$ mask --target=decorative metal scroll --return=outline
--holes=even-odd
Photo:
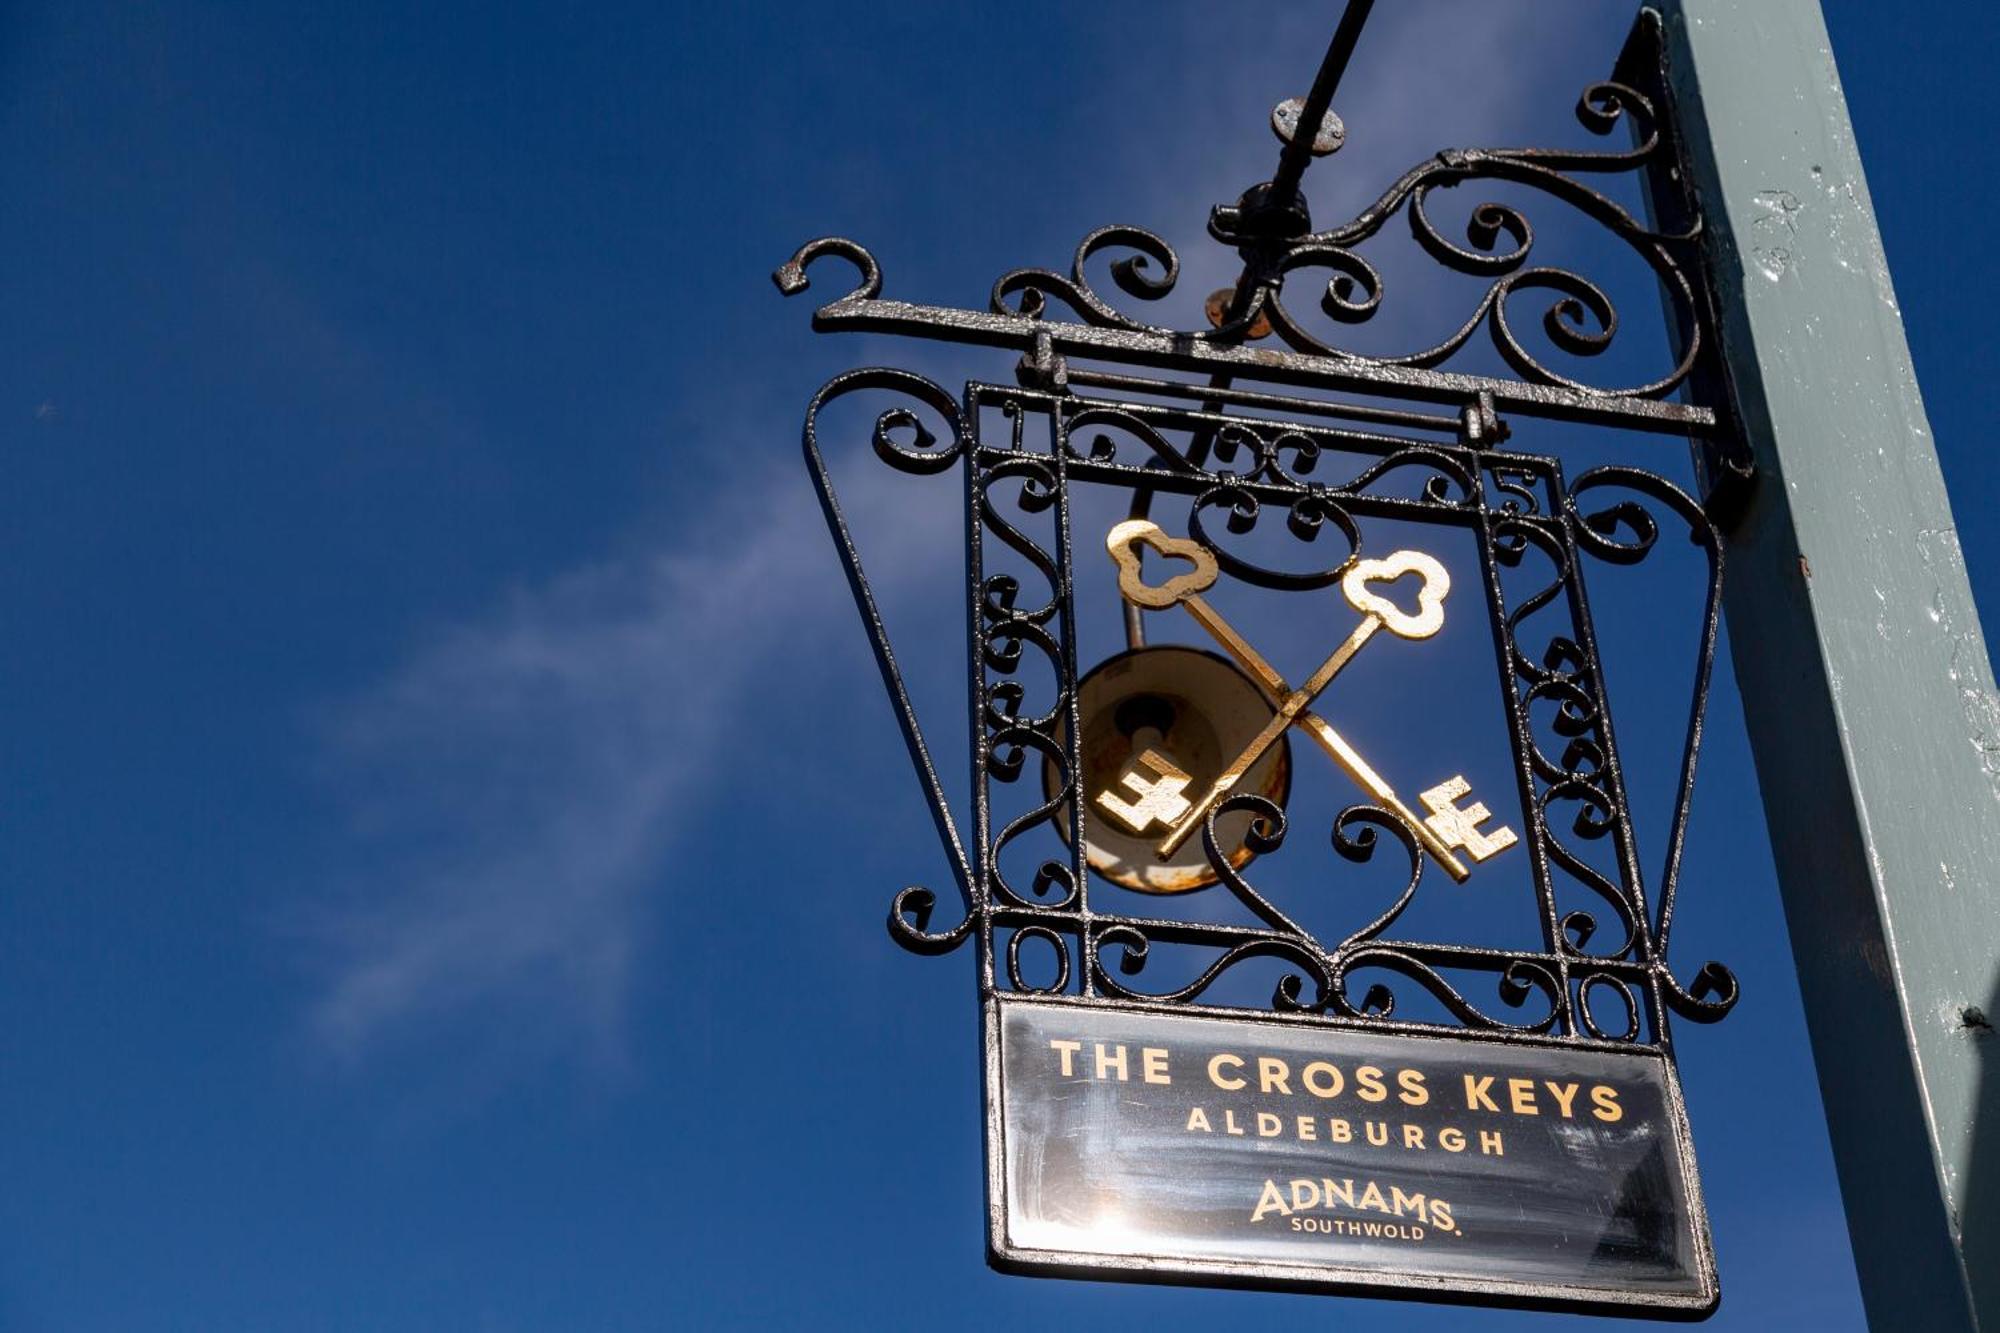
[[[1552,456],[1504,450],[1511,416],[1577,421],[1707,441],[1706,479],[1734,475],[1697,214],[1674,180],[1675,146],[1657,104],[1657,33],[1643,21],[1614,81],[1586,88],[1577,115],[1591,133],[1632,132],[1626,150],[1471,149],[1442,152],[1414,166],[1349,222],[1313,231],[1298,200],[1246,199],[1214,211],[1209,231],[1243,258],[1244,277],[1209,329],[1173,330],[1126,314],[1090,276],[1106,255],[1116,291],[1144,303],[1174,291],[1181,261],[1161,237],[1132,226],[1103,227],[1084,238],[1067,273],[1027,267],[1000,276],[985,312],[889,300],[874,256],[841,237],[811,241],[773,275],[784,293],[804,291],[814,262],[836,256],[858,268],[860,283],[815,311],[815,329],[893,332],[1020,351],[1018,385],[967,384],[961,396],[908,371],[870,368],[836,377],[813,400],[803,432],[807,459],[958,886],[960,908],[947,913],[928,887],[895,894],[888,927],[905,947],[934,955],[976,942],[982,990],[1174,1012],[1241,1012],[1240,971],[1278,971],[1263,1010],[1296,1022],[1670,1050],[1669,1016],[1713,1022],[1734,1005],[1737,982],[1719,962],[1678,977],[1666,959],[1717,629],[1723,560],[1713,505],[1636,466],[1598,466],[1570,478]],[[1334,592],[1383,552],[1362,547],[1380,521],[1469,537],[1480,579],[1451,593],[1454,615],[1485,613],[1500,667],[1497,683],[1519,803],[1539,946],[1507,950],[1410,936],[1402,927],[1451,857],[1426,830],[1480,846],[1459,785],[1424,793],[1429,819],[1382,799],[1348,805],[1333,821],[1326,879],[1371,862],[1394,861],[1402,891],[1330,933],[1259,882],[1259,862],[1234,852],[1221,827],[1233,818],[1257,858],[1300,836],[1275,800],[1244,787],[1219,796],[1196,821],[1208,876],[1239,909],[1233,922],[1148,911],[1145,898],[1099,885],[1084,846],[1105,808],[1082,786],[1076,589],[1109,576],[1100,534],[1076,528],[1076,497],[1093,487],[1172,534],[1220,586]],[[960,474],[965,492],[973,800],[963,844],[820,449],[824,409],[862,390],[901,398],[874,421],[874,454],[905,474]],[[1590,609],[1587,569],[1645,563],[1665,537],[1693,543],[1707,563],[1687,725],[1662,865],[1643,866]],[[1525,208],[1485,202],[1456,239],[1431,216],[1438,191],[1481,180],[1528,188],[1581,216],[1638,257],[1664,292],[1672,330],[1664,363],[1632,382],[1596,383],[1576,367],[1612,346],[1621,319],[1604,287],[1579,272],[1532,262],[1537,237]],[[1438,265],[1487,282],[1460,323],[1420,347],[1385,356],[1349,350],[1298,307],[1299,275],[1313,275],[1319,319],[1335,328],[1366,324],[1393,299],[1379,270],[1356,249],[1399,217]],[[1641,172],[1653,183],[1651,225],[1579,178]],[[1282,529],[1313,562],[1276,568],[1244,544]],[[1483,329],[1514,376],[1455,369]],[[1242,380],[1402,400],[1359,404],[1243,388]],[[1532,302],[1560,363],[1522,337],[1521,309]],[[1169,372],[1161,379],[1081,366],[1087,360]],[[1174,950],[1196,961],[1161,969]],[[1001,793],[1020,813],[995,816]]]

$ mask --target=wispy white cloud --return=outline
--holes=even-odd
[[[310,1027],[334,1054],[353,1060],[408,1033],[496,1017],[616,1063],[626,1002],[654,891],[671,888],[668,855],[718,762],[748,683],[780,652],[780,637],[820,634],[825,620],[852,618],[831,571],[829,538],[801,474],[772,463],[718,498],[678,541],[516,590],[494,611],[437,633],[379,685],[335,711],[325,730],[329,772],[352,809],[358,844],[378,866],[338,907],[320,909],[310,935],[323,953],[325,983],[310,1008]],[[891,582],[918,569],[903,544],[934,540],[928,529],[958,517],[943,505],[931,520],[905,511],[884,527],[896,538],[876,562]],[[848,504],[865,523],[909,498],[878,477],[858,487]]]

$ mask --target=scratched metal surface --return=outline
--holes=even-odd
[[[1712,264],[1723,291],[1724,342],[1762,483],[1731,536],[1727,616],[1845,1196],[1871,1321],[1882,1327],[1966,1328],[2000,1323],[2000,1057],[1992,1028],[2000,971],[2000,703],[1818,0],[1670,0],[1666,7],[1676,98],[1690,145],[1709,145],[1692,163],[1714,243]]]

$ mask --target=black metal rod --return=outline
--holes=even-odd
[[[1304,102],[1302,114],[1290,140],[1284,144],[1271,184],[1271,197],[1281,199],[1295,193],[1312,156],[1311,148],[1371,11],[1374,0],[1349,0]],[[1224,318],[1235,319],[1242,313],[1260,266],[1247,260],[1237,281]],[[1143,611],[1128,603],[1122,607],[1128,650],[1144,646]],[[1134,491],[1129,511],[1130,518],[1148,517],[1154,492],[1143,487]],[[1189,449],[1189,460],[1199,467],[1206,458],[1213,431],[1198,432]],[[1220,372],[1211,378],[1211,389],[1228,389],[1233,377]],[[1222,400],[1204,401],[1204,410],[1219,413],[1225,409]]]
[[[1311,148],[1371,11],[1375,0],[1349,0],[1308,94],[1296,128],[1290,140],[1282,148],[1278,165],[1271,182],[1273,197],[1282,198],[1296,191],[1312,156]]]
[[[1071,367],[1068,376],[1070,385],[1160,396],[1202,399],[1281,412],[1304,413],[1340,419],[1399,425],[1444,433],[1456,439],[1461,429],[1460,416],[1362,404],[1309,399],[1231,388],[1224,384],[1197,385]]]
[[[1128,650],[1145,647],[1143,609],[1126,600],[1122,605]],[[1199,468],[1205,464],[1214,435],[1214,427],[1204,427],[1194,432],[1185,457],[1192,466]],[[1141,519],[1149,517],[1154,493],[1152,486],[1136,487],[1128,510],[1128,518]],[[1218,399],[1204,396],[1200,406],[1204,412],[1219,415],[1225,411],[1226,403]],[[1210,388],[1225,391],[1231,383],[1231,375],[1219,373],[1212,377]],[[1143,551],[1139,557],[1143,564]]]

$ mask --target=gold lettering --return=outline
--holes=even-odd
[[[1403,1127],[1404,1147],[1422,1150],[1425,1146],[1423,1129],[1419,1126],[1406,1123]]]
[[[1374,1146],[1387,1146],[1389,1140],[1388,1127],[1385,1122],[1377,1121],[1368,1121],[1363,1124],[1368,1143]]]
[[[1302,1141],[1316,1141],[1317,1137],[1316,1121],[1312,1116],[1297,1116],[1297,1137]]]
[[[1414,1211],[1420,1221],[1429,1221],[1426,1197],[1423,1193],[1406,1194],[1398,1187],[1392,1186],[1392,1207],[1396,1216],[1403,1216],[1407,1211]]]
[[[1292,1210],[1286,1206],[1282,1195],[1273,1180],[1267,1179],[1260,1194],[1259,1200],[1253,1211],[1252,1222],[1258,1221],[1268,1212],[1275,1211],[1284,1216],[1289,1216]]]
[[[1350,1143],[1353,1138],[1352,1131],[1349,1123],[1346,1119],[1334,1118],[1329,1120],[1329,1132],[1332,1142],[1343,1144]]]
[[[1142,1048],[1142,1074],[1144,1081],[1150,1084],[1171,1084],[1171,1079],[1168,1070],[1168,1052],[1161,1048]]]
[[[1474,1075],[1466,1074],[1464,1080],[1467,1108],[1473,1110],[1482,1109],[1498,1113],[1499,1107],[1492,1100],[1487,1091],[1494,1082],[1494,1076],[1487,1076],[1475,1079]]]
[[[1318,1184],[1310,1179],[1294,1179],[1290,1183],[1292,1209],[1301,1211],[1320,1206],[1321,1196]]]
[[[1193,1131],[1198,1129],[1202,1132],[1212,1133],[1212,1127],[1202,1107],[1196,1106],[1191,1109],[1186,1127],[1187,1131]]]
[[[1282,1132],[1282,1122],[1279,1116],[1273,1113],[1259,1111],[1257,1115],[1257,1133],[1259,1137],[1276,1137]]]
[[[1374,1066],[1364,1065],[1356,1069],[1355,1082],[1358,1097],[1373,1103],[1379,1103],[1387,1098],[1388,1093],[1383,1081],[1383,1072]]]
[[[1427,1104],[1429,1097],[1423,1073],[1413,1069],[1405,1069],[1398,1072],[1397,1080],[1402,1090],[1399,1094],[1399,1098],[1405,1105],[1420,1106]]]
[[[1504,1147],[1501,1134],[1497,1131],[1480,1130],[1479,1135],[1479,1145],[1482,1155],[1504,1155]]]
[[[1462,1151],[1466,1145],[1466,1140],[1462,1131],[1453,1126],[1447,1126],[1438,1131],[1437,1137],[1439,1144],[1448,1151],[1455,1153]]]
[[[1384,1212],[1390,1211],[1388,1202],[1376,1182],[1369,1180],[1356,1206],[1363,1209]]]
[[[1127,1077],[1126,1056],[1126,1049],[1122,1044],[1115,1047],[1115,1056],[1108,1057],[1105,1046],[1099,1042],[1095,1046],[1096,1079],[1103,1080],[1107,1077],[1107,1069],[1115,1068],[1118,1081],[1125,1081]]]
[[[1266,1093],[1276,1091],[1285,1095],[1292,1095],[1288,1085],[1289,1069],[1283,1060],[1272,1057],[1259,1057],[1257,1064],[1260,1090]]]
[[[1300,1075],[1302,1084],[1309,1093],[1324,1098],[1333,1098],[1340,1094],[1344,1085],[1344,1079],[1339,1069],[1326,1061],[1316,1061],[1304,1066]],[[1315,1082],[1316,1071],[1324,1071],[1323,1080],[1328,1085],[1323,1087]]]
[[[1431,1223],[1443,1232],[1453,1232],[1456,1228],[1451,1212],[1451,1205],[1445,1200],[1433,1200],[1430,1207]]]
[[[1558,1084],[1551,1080],[1544,1080],[1545,1085],[1557,1102],[1562,1116],[1566,1119],[1572,1118],[1572,1108],[1579,1085],[1575,1083]]]
[[[1233,1108],[1225,1108],[1225,1133],[1240,1136],[1244,1134],[1244,1130],[1235,1123]]]
[[[1591,1087],[1591,1097],[1595,1107],[1593,1113],[1598,1119],[1607,1123],[1614,1123],[1623,1118],[1624,1112],[1618,1102],[1617,1089],[1601,1084]]]
[[[1216,1087],[1226,1090],[1239,1090],[1246,1086],[1246,1080],[1241,1078],[1225,1079],[1218,1070],[1225,1062],[1239,1069],[1243,1067],[1244,1061],[1239,1057],[1225,1052],[1212,1057],[1208,1063],[1207,1069],[1210,1080]]]
[[[1507,1082],[1511,1108],[1514,1113],[1522,1115],[1539,1115],[1539,1110],[1534,1100],[1534,1090],[1532,1080],[1524,1078],[1509,1078]]]
[[[1081,1048],[1081,1041],[1052,1039],[1050,1045],[1060,1053],[1061,1073],[1065,1078],[1073,1075],[1072,1058]]]
[[[1329,1179],[1322,1179],[1326,1206],[1332,1207],[1337,1198],[1349,1210],[1355,1207],[1354,1183],[1351,1177],[1337,1183]]]

